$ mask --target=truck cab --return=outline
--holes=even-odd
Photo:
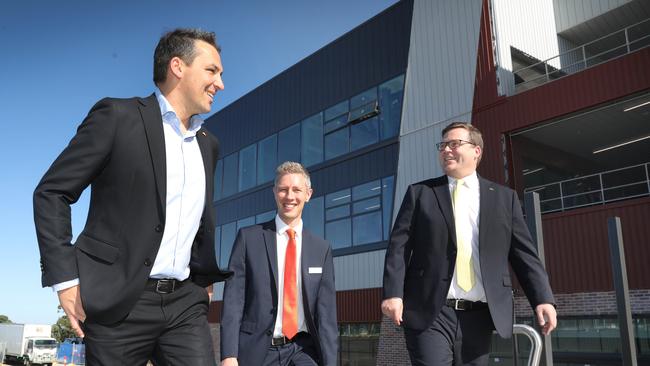
[[[23,363],[27,366],[34,364],[45,365],[50,365],[54,362],[58,343],[54,338],[48,338],[32,337],[27,339],[27,343],[23,357]]]

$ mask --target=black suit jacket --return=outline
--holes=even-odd
[[[275,219],[263,224],[251,226],[240,230],[235,241],[228,268],[235,273],[225,284],[224,297],[221,321],[221,358],[237,357],[240,365],[254,366],[261,365],[270,346],[276,319],[278,295],[277,280],[278,275]],[[336,297],[333,262],[331,249],[328,243],[303,228],[301,259],[302,297],[308,331],[313,339],[320,357],[319,365],[336,366],[338,342],[338,330],[336,316]],[[322,269],[322,273],[310,273],[309,267]]]
[[[155,94],[147,98],[115,99],[106,98],[96,104],[79,127],[75,136],[46,172],[34,193],[34,218],[41,256],[42,286],[49,286],[79,277],[82,301],[88,320],[108,324],[117,322],[126,316],[142,293],[160,245],[165,225],[166,193],[166,171],[165,146],[161,113]],[[196,135],[205,168],[206,186],[205,207],[192,249],[190,268],[192,280],[203,287],[223,279],[229,274],[218,269],[214,250],[213,175],[218,153],[218,140],[202,128]],[[87,185],[91,186],[90,205],[86,224],[73,247],[72,244],[70,205],[76,202]]]
[[[446,299],[454,271],[456,256],[455,227],[447,176],[442,176],[409,186],[395,222],[386,256],[383,290],[384,298],[400,297],[404,300],[403,326],[417,330],[422,330],[429,326],[440,311]],[[540,261],[523,217],[520,203],[514,191],[479,177],[480,192],[479,253],[481,273],[490,312],[497,331],[502,337],[510,337],[512,333],[512,318],[513,306],[511,292],[511,281],[508,263],[510,263],[532,306],[544,303],[555,303],[547,275]]]

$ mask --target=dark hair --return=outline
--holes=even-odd
[[[469,135],[469,141],[473,144],[480,147],[482,152],[484,147],[483,143],[482,134],[480,130],[474,126],[469,123],[465,122],[452,122],[443,129],[441,133],[441,137],[445,138],[444,137],[449,131],[453,129],[460,128],[468,131]],[[477,164],[481,161],[482,154],[478,157]]]
[[[190,65],[196,56],[195,41],[200,40],[210,44],[219,52],[222,51],[216,42],[216,37],[214,33],[195,29],[178,28],[172,31],[165,33],[160,39],[154,53],[153,81],[157,85],[165,81],[167,76],[167,68],[172,58],[176,57],[180,57],[186,64]]]

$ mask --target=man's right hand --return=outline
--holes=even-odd
[[[389,317],[398,327],[402,323],[403,303],[402,299],[396,297],[394,298],[390,298],[382,301],[381,306],[382,313]]]
[[[237,358],[233,357],[229,357],[224,359],[221,361],[221,366],[238,366],[238,362]]]
[[[67,315],[73,330],[78,337],[84,337],[84,333],[81,328],[79,322],[83,322],[86,317],[85,312],[82,305],[79,288],[79,285],[71,287],[57,292],[61,306]]]

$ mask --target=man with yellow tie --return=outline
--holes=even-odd
[[[309,201],[312,191],[309,174],[299,163],[286,162],[277,167],[275,183],[273,190],[277,207],[277,215],[272,221],[240,229],[236,238],[228,266],[235,274],[225,285],[221,324],[221,366],[310,366],[314,365],[335,366],[337,361],[338,331],[336,316],[336,299],[332,253],[330,245],[303,228],[301,216],[305,203]]]
[[[493,328],[504,338],[512,336],[513,312],[512,287],[508,263],[510,263],[533,309],[544,334],[549,334],[555,327],[557,322],[553,296],[547,276],[524,220],[519,200],[515,192],[478,176],[476,170],[482,155],[483,143],[480,131],[469,123],[453,122],[442,131],[442,142],[438,143],[439,160],[446,175],[409,186],[394,224],[385,260],[382,312],[398,325],[403,325],[408,351],[413,365],[439,366],[458,365],[487,365]]]

